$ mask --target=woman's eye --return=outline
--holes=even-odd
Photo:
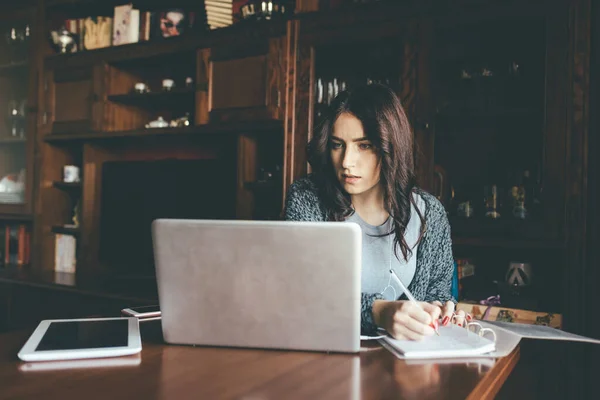
[[[372,145],[368,143],[361,143],[359,146],[360,149],[363,150],[367,150],[372,148]]]
[[[331,148],[334,149],[340,149],[342,146],[342,144],[338,142],[332,142],[331,144]]]

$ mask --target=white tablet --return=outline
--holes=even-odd
[[[24,362],[19,365],[19,371],[24,372],[52,371],[65,370],[109,368],[113,369],[123,367],[138,367],[141,363],[141,354],[136,354],[131,356],[104,358],[69,360],[65,360],[38,362]]]
[[[18,356],[21,360],[31,361],[71,360],[78,359],[112,357],[130,355],[139,353],[142,347],[138,319],[133,317],[125,318],[94,318],[74,319],[42,320],[39,325],[19,352]]]

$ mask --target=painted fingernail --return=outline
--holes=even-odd
[[[442,325],[445,326],[447,325],[449,321],[449,317],[447,316],[445,317],[444,317],[442,321]]]
[[[435,319],[432,324],[434,329],[437,330],[438,330],[439,326],[439,323],[437,319]]]
[[[467,315],[466,317],[467,321],[471,321],[472,319],[471,315]]]

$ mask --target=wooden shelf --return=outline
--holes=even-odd
[[[27,141],[27,139],[18,137],[17,138],[9,137],[0,137],[0,146],[7,145],[12,145],[25,144]]]
[[[470,237],[452,236],[452,242],[454,246],[480,247],[497,248],[529,249],[559,249],[564,247],[564,243],[562,243],[558,240],[551,240],[519,239],[505,238],[483,237]]]
[[[134,93],[108,96],[108,100],[114,102],[126,105],[129,105],[146,108],[180,107],[182,103],[192,103],[192,109],[196,91],[195,88],[183,88],[169,91],[161,91],[145,93],[144,94]]]
[[[81,182],[70,182],[54,181],[52,185],[56,188],[62,190],[70,192],[76,191],[80,191],[82,187]]]
[[[51,230],[53,233],[58,234],[63,234],[75,236],[78,236],[80,232],[80,229],[66,226],[53,226]]]
[[[29,222],[33,220],[33,216],[29,214],[21,214],[23,215],[17,214],[4,214],[0,213],[0,221],[6,221]]]
[[[188,52],[194,56],[197,49],[225,45],[229,45],[233,42],[242,40],[247,41],[253,38],[264,38],[284,36],[286,32],[286,21],[274,20],[243,24],[235,24],[225,28],[221,28],[208,31],[192,31],[177,37],[153,40],[72,53],[58,53],[45,57],[44,66],[49,69],[84,66],[89,66],[99,62],[104,62],[114,64],[132,62],[138,60],[146,60],[150,58],[165,57],[178,53]]]
[[[536,248],[540,249],[549,248],[562,248],[566,245],[558,238],[549,236],[543,222],[535,220],[501,219],[491,219],[477,218],[467,219],[456,217],[449,217],[452,234],[452,240],[454,245],[481,247],[512,248]]]
[[[167,7],[176,7],[189,8],[195,6],[197,7],[199,2],[196,0],[170,0],[168,3],[163,0],[132,0],[128,2],[123,0],[46,0],[48,12],[66,14],[71,18],[84,18],[91,15],[100,16],[105,16],[114,17],[114,7],[120,5],[131,3],[137,9],[141,11],[155,10]]]
[[[48,143],[59,144],[63,143],[100,141],[130,138],[175,135],[185,135],[208,136],[232,134],[255,133],[270,133],[274,131],[283,129],[283,125],[282,121],[276,120],[222,123],[199,125],[181,128],[146,128],[135,130],[103,132],[92,132],[77,134],[49,134],[44,137],[44,141]]]

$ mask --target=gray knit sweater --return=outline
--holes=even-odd
[[[431,302],[437,300],[443,303],[449,300],[455,301],[451,295],[451,284],[454,265],[449,223],[443,206],[435,197],[417,188],[417,192],[425,202],[425,233],[417,248],[416,273],[408,288],[417,300]],[[297,180],[288,189],[284,211],[285,220],[296,221],[329,221],[329,213],[321,200],[313,177],[310,175],[305,178]],[[361,334],[373,334],[377,328],[373,321],[372,312],[373,301],[383,298],[379,293],[363,293],[361,295]]]

